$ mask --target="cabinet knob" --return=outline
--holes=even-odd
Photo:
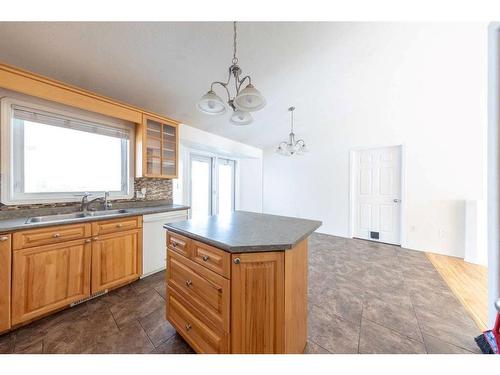
[[[91,241],[91,239],[87,239],[86,238],[85,243],[90,243]]]
[[[124,225],[120,223],[115,226],[118,228],[120,228]]]
[[[187,324],[186,322],[185,327],[188,332],[192,327],[192,325],[188,323]]]
[[[0,236],[0,241],[3,241],[1,242],[6,241],[8,240],[8,237],[6,236],[2,236],[1,238]]]
[[[202,257],[203,261],[207,262],[209,260],[209,256],[205,255]]]
[[[62,236],[58,233],[54,233],[53,236],[53,238],[58,238]]]
[[[192,283],[192,281],[190,280],[186,280],[185,284],[186,284],[187,287],[191,287]]]
[[[175,249],[177,247],[177,243],[173,241],[172,240],[172,245]]]
[[[92,237],[92,240],[97,241],[98,239],[98,237],[94,237],[93,239]]]
[[[240,258],[236,258],[233,260],[234,264],[240,264]]]

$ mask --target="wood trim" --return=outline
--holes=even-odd
[[[35,73],[12,66],[6,64],[0,63],[0,87],[15,91],[79,108],[136,123],[141,123],[143,114],[160,118],[164,121],[179,125],[178,121],[163,116],[159,116],[135,106],[117,101],[111,98],[64,83]]]
[[[292,249],[285,251],[285,293],[284,297],[285,309],[285,353],[290,354],[294,353],[298,354],[304,352],[307,341],[307,323],[308,301],[308,240],[304,239]]]
[[[11,325],[11,266],[12,262],[11,239],[11,234],[1,235],[2,239],[0,241],[0,333],[10,329]]]

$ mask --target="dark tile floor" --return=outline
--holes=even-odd
[[[319,234],[313,234],[310,239],[309,280],[309,340],[306,353],[464,353],[477,352],[473,337],[480,332],[423,253],[407,250],[392,246]],[[165,296],[164,273],[161,272],[76,307],[68,309],[4,335],[0,336],[0,353],[193,353],[190,348],[165,319]]]

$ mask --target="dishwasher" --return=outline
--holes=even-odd
[[[162,228],[165,223],[171,223],[188,219],[188,210],[180,210],[178,211],[174,211],[145,215],[143,217],[143,277],[147,276],[165,269],[166,267],[166,229]]]

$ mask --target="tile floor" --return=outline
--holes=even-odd
[[[306,349],[308,353],[478,353],[473,337],[481,333],[423,253],[407,250],[392,246],[313,233],[310,240],[309,289],[309,341]],[[161,272],[81,305],[61,312],[4,335],[0,336],[0,353],[193,353],[190,348],[165,319],[165,296],[164,273]]]

